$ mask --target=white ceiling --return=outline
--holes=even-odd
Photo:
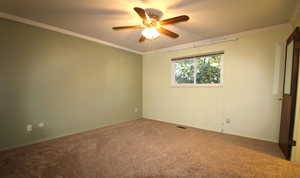
[[[39,22],[51,25],[111,43],[134,50],[141,52],[146,52],[154,50],[192,42],[226,35],[263,27],[285,23],[289,21],[295,9],[297,0],[46,0],[0,0],[0,11]],[[166,28],[180,34],[179,39],[172,39],[166,36],[162,36],[156,40],[139,43],[138,40],[140,36],[141,30],[131,30],[113,31],[110,27],[122,25],[131,25],[140,24],[141,21],[137,14],[133,11],[133,7],[152,8],[160,9],[164,14],[163,19],[184,14],[190,16],[189,22],[166,26]]]

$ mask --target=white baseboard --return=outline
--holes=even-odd
[[[160,119],[156,119],[149,117],[142,117],[145,119],[154,120],[163,122],[168,123],[179,125],[185,126],[193,128],[202,129],[200,130],[205,130],[209,131],[216,132],[223,134],[238,136],[252,139],[264,141],[275,143],[278,143],[278,141],[276,140],[269,139],[257,137],[249,136],[250,135],[245,135],[237,133],[229,132],[223,131],[225,132],[221,132],[217,130],[212,130],[205,128],[204,128],[197,126],[185,123],[178,122],[174,121],[168,121]]]

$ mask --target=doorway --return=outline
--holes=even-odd
[[[297,92],[298,76],[299,58],[300,38],[300,34],[299,27],[297,27],[287,40],[286,49],[285,61],[284,76],[283,90],[282,107],[280,127],[279,144],[282,151],[286,158],[286,159],[290,160],[291,158],[292,147],[296,145],[296,141],[293,140],[294,130],[295,116],[296,108]]]

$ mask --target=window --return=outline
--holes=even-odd
[[[222,64],[223,52],[216,53],[196,56],[172,59],[172,69],[173,67],[172,76],[172,85],[175,86],[222,86]]]

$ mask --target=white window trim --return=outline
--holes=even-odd
[[[218,84],[195,84],[197,83],[189,84],[180,84],[176,83],[175,78],[175,65],[176,61],[170,61],[171,63],[171,87],[174,88],[198,88],[202,87],[213,88],[219,88],[223,87],[223,83],[224,67],[223,62],[224,64],[224,54],[222,54],[221,57],[220,66],[221,64],[220,79],[220,83]],[[196,73],[195,71],[194,76]],[[196,81],[195,79],[194,83]]]

